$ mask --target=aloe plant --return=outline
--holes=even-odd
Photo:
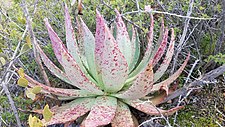
[[[71,85],[77,87],[77,89],[71,89],[55,88],[41,84],[27,75],[24,76],[29,82],[29,87],[39,86],[42,88],[41,92],[50,97],[56,96],[61,100],[70,100],[72,101],[59,107],[54,107],[51,109],[53,115],[50,121],[41,120],[47,125],[72,122],[82,116],[86,115],[86,116],[81,124],[86,127],[93,127],[106,125],[110,123],[114,127],[130,127],[135,126],[134,119],[130,110],[129,106],[133,107],[145,113],[152,115],[160,115],[162,114],[169,115],[183,107],[176,107],[169,110],[164,110],[154,107],[162,100],[162,96],[149,99],[151,101],[143,101],[143,98],[150,93],[161,90],[165,90],[168,95],[169,91],[169,86],[181,73],[188,61],[189,55],[179,69],[167,79],[161,82],[156,83],[162,76],[168,67],[174,52],[174,32],[171,28],[171,38],[166,51],[169,30],[162,24],[160,32],[159,40],[154,49],[152,47],[154,22],[153,17],[150,13],[151,20],[149,33],[147,34],[148,42],[146,50],[143,57],[140,53],[140,43],[138,35],[134,28],[132,30],[132,36],[130,37],[121,16],[117,10],[115,33],[112,33],[106,24],[102,15],[96,10],[96,28],[95,37],[81,18],[77,19],[78,29],[78,35],[76,38],[75,36],[67,6],[65,8],[66,47],[51,27],[47,19],[44,20],[49,34],[56,57],[64,70],[60,70],[45,54],[38,44],[37,49],[45,66],[55,75],[62,80]],[[162,57],[165,51],[167,52],[162,62],[154,73],[153,69]]]

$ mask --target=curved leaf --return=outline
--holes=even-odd
[[[160,79],[167,69],[169,65],[169,64],[171,61],[173,56],[174,50],[174,31],[172,28],[171,39],[170,44],[165,57],[163,60],[163,61],[158,69],[154,74],[154,82],[155,82],[159,79]]]
[[[120,101],[118,101],[116,112],[115,116],[112,121],[111,123],[112,127],[135,127],[132,117],[132,115],[128,106],[124,103]]]
[[[138,34],[135,30],[135,29],[132,25],[132,37],[131,42],[133,46],[135,51],[134,50],[134,54],[132,60],[132,61],[129,67],[129,72],[131,72],[135,67],[135,66],[137,63],[139,59],[140,55],[140,42]]]
[[[61,106],[62,107],[57,107],[51,110],[54,114],[51,119],[51,120],[47,122],[44,120],[42,120],[45,125],[49,125],[63,123],[71,122],[75,120],[79,117],[87,113],[91,108],[95,100],[95,98],[80,98],[71,102]]]
[[[163,55],[166,48],[168,35],[168,29],[166,28],[162,41],[158,49],[157,50],[156,54],[155,52],[153,59],[152,57],[153,61],[153,67],[156,65]]]
[[[83,43],[79,45],[83,45],[84,49],[83,48],[85,57],[86,58],[90,73],[91,73],[94,78],[98,81],[97,71],[95,63],[95,54],[94,56],[95,50],[95,38],[92,33],[88,28],[81,18],[80,17],[81,31],[80,29],[81,33],[81,39],[79,40],[83,40]]]
[[[152,92],[157,91],[161,89],[164,89],[166,92],[168,96],[168,86],[177,79],[184,69],[189,59],[190,55],[190,52],[187,57],[186,58],[186,59],[182,65],[175,73],[165,80],[161,82],[154,85],[151,91]]]
[[[116,22],[117,29],[116,41],[118,44],[118,46],[120,50],[123,54],[127,62],[129,68],[132,62],[132,60],[134,56],[135,51],[134,44],[133,45],[131,40],[130,42],[129,34],[128,34],[126,26],[121,17],[121,15],[118,11],[118,10],[115,9],[116,15],[117,13]]]
[[[119,49],[117,44],[113,36],[110,32],[109,29],[105,23],[103,18],[97,10],[96,24],[95,47],[95,55],[98,73],[100,78],[98,79],[102,79],[103,83],[104,83],[105,91],[110,92],[116,92],[120,90],[123,86],[124,83],[128,76],[128,66],[126,61],[123,55]]]
[[[60,96],[69,96],[84,97],[91,95],[92,94],[88,92],[83,90],[71,89],[55,88],[44,85],[36,81],[27,75],[25,73],[25,78],[27,79],[29,83],[28,85],[33,88],[33,87],[38,86],[40,86],[42,88],[41,92],[54,94]]]
[[[154,106],[149,102],[148,101],[134,100],[124,100],[124,102],[137,109],[147,114],[152,115],[162,115],[160,114],[167,115],[171,115],[177,111],[178,110],[184,107],[182,106],[176,107],[169,110],[163,110],[158,108]]]
[[[153,35],[154,23],[153,15],[151,13],[150,17],[151,21],[150,28],[148,35],[148,43],[144,56],[141,61],[135,69],[129,74],[129,78],[132,78],[136,76],[137,74],[138,76],[138,73],[142,72],[148,64],[149,62],[152,50]]]
[[[161,22],[161,26],[159,35],[158,40],[155,46],[154,45],[154,49],[152,53],[154,55],[155,55],[162,41],[165,30],[164,24],[164,20],[162,17]]]
[[[61,63],[65,70],[66,74],[72,83],[72,84],[81,89],[86,90],[93,93],[99,94],[103,94],[103,93],[100,89],[99,91],[98,87],[94,84],[95,83],[93,80],[88,80],[93,78],[87,78],[86,75],[89,77],[91,77],[87,75],[89,74],[84,74],[76,62],[67,51],[62,43],[62,42],[60,39],[51,27],[47,20],[45,20],[45,23],[48,30],[50,39],[51,39],[55,54],[59,62]],[[91,81],[93,81],[93,83]]]
[[[111,122],[115,115],[117,104],[117,99],[113,97],[105,96],[100,96],[96,98],[95,103],[91,109],[90,113],[89,114],[84,122],[85,123],[85,127],[96,127],[109,124]]]
[[[63,71],[62,71],[48,58],[38,44],[37,43],[36,47],[40,54],[41,58],[45,65],[49,70],[50,72],[62,80],[70,84],[71,84],[71,82]]]

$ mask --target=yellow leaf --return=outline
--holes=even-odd
[[[50,110],[48,105],[47,105],[44,107],[43,114],[44,119],[46,122],[50,121],[53,115],[53,114]]]
[[[30,127],[33,127],[33,118],[31,114],[30,114],[28,119],[28,123]]]
[[[29,35],[27,36],[26,37],[26,41],[29,47],[31,48],[32,45],[31,40]]]
[[[19,70],[17,71],[20,77],[23,78],[24,78],[24,72],[23,68],[19,68]]]
[[[28,90],[26,91],[25,92],[26,96],[31,99],[34,100],[36,95],[30,91]]]
[[[29,116],[28,123],[30,127],[43,127],[43,124],[40,119],[39,120],[36,116],[32,117],[31,113]]]
[[[27,87],[28,86],[28,82],[27,79],[21,77],[20,79],[19,77],[19,80],[17,82],[18,85],[22,87]]]
[[[34,88],[33,86],[32,93],[36,94],[40,93],[40,92],[42,88],[39,86],[35,86]]]
[[[3,66],[4,64],[5,66],[6,62],[5,58],[1,57],[0,56],[0,61]]]

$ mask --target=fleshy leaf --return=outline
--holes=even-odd
[[[19,80],[17,82],[18,85],[22,87],[27,87],[28,85],[28,83],[27,79],[23,78],[19,78]]]
[[[71,122],[75,120],[79,117],[87,113],[91,108],[95,100],[95,98],[80,98],[73,101],[61,106],[62,107],[57,107],[51,111],[55,112],[50,121],[46,122],[45,120],[41,120],[47,125],[49,125],[63,123]]]
[[[122,102],[120,101],[116,101],[118,102],[115,116],[112,121],[111,123],[112,127],[135,127],[132,117],[132,115],[128,106]]]
[[[29,84],[28,85],[33,88],[33,87],[38,86],[40,86],[42,88],[41,92],[54,94],[60,96],[79,97],[85,97],[91,95],[91,93],[87,91],[83,90],[71,89],[55,88],[44,85],[36,81],[27,75],[25,73],[25,77],[29,82]]]
[[[58,68],[45,54],[41,48],[40,49],[39,45],[36,46],[38,51],[39,51],[41,58],[45,65],[50,71],[50,72],[62,80],[70,84],[71,84],[71,82],[63,71]]]
[[[100,96],[96,98],[95,103],[91,109],[90,113],[89,114],[84,122],[85,123],[85,127],[95,127],[109,124],[111,122],[115,115],[117,104],[117,99],[113,97],[105,96]]]
[[[69,12],[67,6],[65,6],[65,18],[66,34],[66,42],[69,54],[71,55],[78,65],[82,72],[86,74],[86,75],[89,79],[90,80],[94,83],[97,84],[95,80],[89,75],[87,69],[85,69],[89,67],[87,65],[86,62],[88,61],[82,61],[80,57],[81,57],[81,55],[75,38],[74,31],[72,25],[71,18],[69,14]],[[85,67],[84,66],[85,64]]]
[[[132,78],[136,76],[137,74],[138,76],[138,73],[142,72],[148,64],[149,63],[152,49],[153,36],[154,22],[153,15],[151,14],[150,16],[151,20],[150,29],[148,33],[148,39],[147,37],[148,41],[148,44],[144,55],[141,61],[135,69],[129,74],[129,78]]]
[[[121,14],[117,11],[119,10],[115,10],[116,14],[117,14],[116,21],[117,30],[116,41],[118,44],[118,46],[120,50],[123,54],[127,62],[128,66],[129,67],[130,67],[135,51],[134,46],[130,40],[129,35],[127,31],[127,30],[126,26],[121,17]]]
[[[97,71],[95,63],[95,54],[94,56],[95,50],[95,38],[92,33],[88,28],[81,18],[80,17],[80,21],[81,29],[80,27],[81,35],[81,39],[79,39],[83,41],[83,43],[79,45],[83,45],[84,54],[87,61],[88,67],[90,72],[94,78],[98,80]]]
[[[137,63],[139,59],[140,55],[140,42],[138,34],[135,30],[133,26],[132,27],[132,37],[131,42],[135,50],[134,55],[132,59],[132,61],[129,67],[129,71],[131,72],[135,67],[135,66]]]
[[[67,51],[62,43],[62,42],[60,39],[51,27],[47,20],[45,20],[45,23],[49,33],[49,36],[51,40],[55,54],[58,60],[62,65],[63,66],[68,77],[72,83],[72,84],[81,89],[86,90],[90,92],[98,94],[102,94],[103,92],[100,90],[98,88],[94,83],[97,83],[96,82],[92,80],[88,80],[93,78],[90,78],[89,79],[85,76],[89,76],[90,77],[90,75],[86,73],[86,74],[83,73],[80,68],[76,62]],[[93,83],[91,82],[95,82]]]
[[[186,59],[180,68],[172,75],[167,79],[161,82],[154,85],[151,91],[152,92],[157,91],[161,89],[165,90],[168,96],[168,89],[169,85],[177,79],[184,69],[189,59],[190,55],[190,53],[189,53]]]
[[[131,85],[129,89],[124,91],[124,92],[117,94],[113,95],[119,98],[126,99],[137,99],[143,97],[148,94],[151,90],[153,85],[153,75],[152,62],[149,62],[148,66],[146,68],[143,72],[139,74],[138,78],[134,81],[133,85],[132,86]]]
[[[162,41],[165,30],[164,25],[164,20],[162,17],[161,21],[161,25],[159,37],[157,42],[155,46],[154,47],[153,54],[152,52],[153,56],[157,51]]]
[[[152,59],[153,59],[153,67],[156,65],[163,55],[166,48],[168,35],[168,29],[166,28],[162,41],[158,49],[157,48],[156,55],[155,53]]]
[[[158,108],[154,106],[149,102],[148,101],[134,100],[124,100],[124,102],[137,109],[147,114],[152,115],[162,115],[160,114],[167,115],[171,115],[176,111],[184,107],[182,106],[176,107],[169,110],[163,110]]]
[[[99,75],[99,79],[102,79],[103,83],[104,83],[105,91],[110,92],[116,92],[120,90],[123,86],[124,83],[128,76],[128,66],[126,61],[123,55],[119,49],[117,44],[112,34],[111,34],[109,29],[105,23],[103,18],[97,10],[96,23],[96,33],[95,37],[96,41],[95,46],[95,55],[98,73]]]
[[[49,108],[49,106],[47,104],[44,108],[43,112],[43,116],[45,121],[48,122],[50,121],[53,115],[53,114]]]
[[[168,67],[170,62],[171,62],[174,51],[174,31],[172,28],[171,39],[170,44],[165,57],[163,60],[163,61],[158,69],[154,74],[154,82],[156,82],[160,77],[161,79],[161,77],[165,72]]]
[[[79,51],[78,48],[75,36],[73,27],[72,26],[71,17],[70,17],[68,9],[66,3],[65,5],[65,20],[66,36],[66,43],[69,54],[72,56],[80,67],[82,66],[82,63],[79,56],[78,51]]]

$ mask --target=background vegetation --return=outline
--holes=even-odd
[[[155,23],[155,37],[157,37],[161,19],[165,19],[165,25],[170,28],[174,28],[176,33],[176,47],[181,49],[177,57],[174,57],[174,62],[168,71],[168,76],[173,70],[173,68],[177,68],[186,54],[191,51],[191,59],[182,76],[178,82],[180,87],[186,86],[198,78],[202,77],[206,73],[224,64],[225,64],[225,44],[224,40],[225,12],[225,2],[222,0],[197,0],[193,1],[193,6],[191,16],[196,18],[191,18],[188,24],[186,18],[177,16],[186,16],[190,9],[192,0],[128,0],[82,0],[83,15],[80,15],[89,27],[91,31],[95,32],[95,10],[98,9],[104,16],[109,26],[113,25],[115,18],[115,14],[114,9],[116,8],[123,14],[123,18],[129,27],[133,25],[137,28],[140,35],[141,44],[144,48],[146,42],[143,38],[148,30],[149,24],[149,15],[140,11],[147,5],[151,5],[152,9],[161,12],[168,12],[169,14],[154,13]],[[34,59],[34,54],[32,48],[24,46],[31,43],[30,35],[27,31],[26,24],[27,23],[21,0],[0,0],[0,80],[1,86],[0,99],[0,126],[15,126],[16,121],[9,101],[7,97],[7,92],[3,89],[3,85],[6,85],[19,112],[19,116],[24,126],[27,126],[27,119],[29,111],[33,109],[42,108],[47,103],[51,106],[61,102],[55,102],[47,98],[40,96],[34,101],[27,99],[24,93],[24,89],[16,85],[18,76],[15,72],[15,68],[8,68],[12,60],[16,68],[20,67],[24,68],[25,72],[41,82],[44,82],[37,64]],[[225,89],[224,85],[225,81],[224,74],[222,76],[212,81],[207,83],[212,85],[205,86],[193,91],[182,103],[187,104],[186,109],[182,110],[176,115],[168,120],[174,126],[213,126],[225,126],[225,101],[224,97]],[[50,58],[58,65],[51,47],[49,38],[47,34],[47,30],[44,25],[43,19],[47,17],[62,40],[65,40],[65,34],[63,10],[63,0],[26,0],[26,5],[28,8],[32,22],[32,27],[38,42],[43,48]],[[73,18],[73,23],[77,31],[75,17],[78,17],[77,1],[73,6],[69,0],[64,0],[68,5]],[[65,83],[56,78],[52,75],[46,70],[51,86],[69,87]],[[175,99],[174,101],[163,106],[175,105],[181,100]],[[14,58],[13,56],[19,43],[21,44],[18,52]],[[138,121],[143,122],[150,119],[148,115]],[[7,73],[9,74],[7,84],[2,84],[5,80]],[[165,121],[161,120],[156,120],[161,124],[166,125]],[[186,25],[188,25],[186,34],[184,31]],[[206,103],[201,101],[206,99]],[[176,17],[170,14],[176,14]],[[182,42],[183,35],[185,37]]]

